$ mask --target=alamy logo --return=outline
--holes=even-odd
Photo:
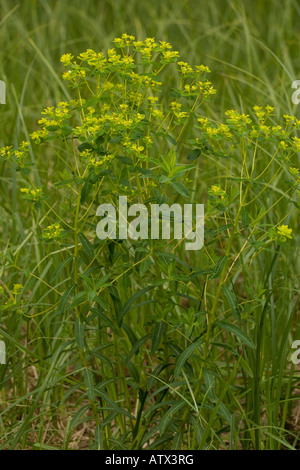
[[[300,80],[294,80],[292,84],[292,88],[297,90],[292,94],[292,100],[293,104],[297,104],[297,106],[300,102]]]
[[[174,204],[170,206],[167,204],[150,204],[150,210],[143,204],[134,204],[128,207],[126,196],[119,196],[119,207],[117,208],[110,203],[101,204],[97,209],[97,216],[103,217],[97,225],[96,231],[98,238],[102,240],[108,239],[125,239],[130,238],[134,240],[141,239],[171,239],[171,220],[173,220],[173,235],[174,239],[185,241],[185,250],[198,250],[202,248],[204,243],[204,204],[184,204],[183,210],[180,204]],[[197,209],[193,218],[193,207]],[[136,217],[129,222],[128,217]],[[118,214],[118,225],[117,222],[117,212]]]
[[[0,80],[0,104],[6,104],[6,86],[4,82]]]
[[[292,362],[296,365],[298,365],[300,362],[300,340],[295,340],[292,344],[292,349],[296,349],[296,350],[292,355]]]
[[[6,364],[6,349],[4,341],[0,341],[0,364]]]

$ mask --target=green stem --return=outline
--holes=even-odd
[[[201,362],[200,370],[196,387],[194,395],[196,400],[197,400],[200,390],[202,381],[203,369],[203,364],[205,364],[209,351],[210,340],[212,331],[212,327],[214,322],[219,300],[221,293],[223,283],[225,278],[228,265],[228,259],[232,245],[238,225],[240,213],[242,209],[243,205],[248,193],[249,187],[249,182],[246,187],[242,202],[239,207],[236,217],[235,223],[231,234],[226,252],[227,259],[221,274],[220,280],[215,298],[210,315],[209,314],[208,319],[206,337],[203,354],[203,358]],[[186,408],[183,414],[182,421],[182,429],[184,426],[189,412],[189,408]]]

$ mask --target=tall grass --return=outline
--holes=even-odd
[[[52,220],[51,210],[74,213],[74,207],[60,196],[46,212],[36,214],[20,196],[20,175],[9,162],[1,161],[0,198],[1,282],[11,290],[15,283],[26,287],[26,302],[30,307],[25,315],[16,292],[16,307],[0,311],[0,336],[7,344],[7,365],[0,365],[0,449],[90,448],[163,449],[265,449],[298,448],[300,431],[292,417],[299,403],[299,372],[290,359],[292,341],[299,338],[299,225],[296,199],[285,193],[288,174],[274,175],[279,167],[275,162],[268,169],[269,184],[267,189],[251,206],[250,215],[255,219],[265,211],[263,220],[266,230],[282,221],[293,228],[293,241],[264,250],[257,243],[244,252],[245,239],[237,238],[233,231],[220,232],[218,226],[210,224],[209,240],[220,245],[222,250],[188,257],[181,253],[181,265],[161,254],[156,259],[156,268],[146,264],[140,271],[141,253],[124,263],[130,275],[119,275],[120,264],[113,247],[106,257],[106,267],[111,266],[111,280],[118,278],[101,308],[82,321],[67,307],[74,293],[69,290],[74,270],[66,255],[70,247],[50,249],[40,242],[40,228]],[[101,51],[112,47],[113,38],[127,32],[142,40],[147,37],[170,42],[190,64],[205,63],[212,71],[210,77],[219,94],[201,108],[201,112],[212,120],[223,121],[225,110],[234,108],[253,117],[253,105],[275,105],[274,126],[283,114],[300,114],[291,100],[291,82],[299,77],[298,56],[299,32],[297,28],[300,11],[296,0],[266,2],[210,1],[113,1],[57,2],[32,0],[20,2],[2,0],[0,24],[0,78],[7,83],[7,104],[1,107],[0,144],[18,146],[35,129],[43,108],[71,98],[72,92],[61,77],[63,69],[58,59],[67,51],[75,55],[89,48]],[[148,283],[167,277],[186,276],[190,268],[203,269],[210,255],[214,264],[224,248],[229,259],[215,280],[207,277],[192,280],[191,289],[181,290],[180,282],[167,293],[162,287],[157,295],[146,292],[132,304],[125,303]],[[209,186],[226,181],[226,163],[216,164],[215,156],[209,155],[198,160],[194,181],[196,201],[206,200]],[[32,176],[37,187],[49,181],[50,188],[62,166],[54,152],[43,146],[31,148]],[[217,330],[214,323],[221,314],[232,325],[237,301],[243,318],[243,329],[255,346],[245,348],[230,329]],[[239,234],[250,223],[238,199],[234,207]],[[256,161],[256,176],[264,171],[272,154],[267,146]],[[258,196],[262,188],[249,186],[244,204]],[[164,80],[165,91],[176,85],[175,76],[165,74]],[[122,329],[114,317],[126,309],[126,327]],[[192,124],[186,126],[182,139],[188,139],[193,131]],[[230,163],[230,171],[241,177],[240,167]],[[230,291],[225,295],[221,285],[231,279]],[[179,158],[183,162],[188,148],[182,144]],[[85,290],[95,291],[92,274]],[[75,240],[84,259],[84,244]],[[158,300],[160,311],[151,306],[152,300]],[[227,179],[228,186],[237,184]],[[148,315],[158,312],[159,318]]]

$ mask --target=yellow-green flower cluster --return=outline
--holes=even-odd
[[[5,160],[9,159],[14,160],[18,167],[23,168],[25,163],[25,161],[29,153],[29,151],[30,143],[26,141],[23,141],[19,147],[19,148],[14,150],[12,146],[7,146],[5,147],[0,150],[0,156]]]
[[[144,115],[138,112],[127,113],[127,108],[123,108],[126,105],[122,105],[123,109],[121,108],[115,112],[111,112],[95,113],[94,108],[89,108],[87,113],[83,119],[81,126],[77,126],[73,131],[76,136],[83,136],[87,133],[93,135],[97,134],[101,131],[105,131],[105,133],[112,135],[122,131],[131,130],[138,126],[144,118]]]
[[[182,107],[182,104],[178,102],[173,101],[173,102],[170,103],[170,107],[173,113],[175,114],[175,113],[180,111]]]
[[[279,138],[282,138],[286,136],[286,132],[281,128],[283,127],[279,125],[277,126],[273,126],[272,129],[272,135],[273,135]]]
[[[114,42],[117,49],[123,49],[120,55],[115,48],[108,49],[106,57],[102,52],[98,53],[90,49],[82,53],[74,60],[73,55],[69,53],[65,54],[61,57],[61,62],[69,68],[63,75],[64,79],[70,81],[72,84],[77,86],[83,83],[87,74],[92,71],[101,75],[116,72],[121,75],[130,73],[136,66],[136,62],[134,57],[136,53],[141,54],[142,59],[141,64],[149,64],[159,59],[159,63],[164,65],[178,60],[179,54],[177,51],[173,51],[170,44],[162,41],[157,44],[153,38],[146,38],[145,41],[136,41],[133,35],[123,34],[120,38],[116,38]]]
[[[153,141],[150,136],[145,136],[143,139],[144,144],[145,142],[146,147],[151,147],[153,145]]]
[[[36,203],[42,200],[43,198],[43,193],[41,188],[32,189],[28,188],[21,188],[20,190],[23,194],[23,198],[32,202]]]
[[[264,122],[268,117],[274,111],[274,107],[268,105],[264,108],[259,106],[254,106],[253,109],[259,121],[260,122]]]
[[[198,92],[201,97],[206,100],[207,99],[212,95],[216,94],[217,92],[217,90],[212,86],[212,82],[208,80],[204,81],[199,81],[197,84],[198,88]]]
[[[232,127],[234,127],[239,130],[243,130],[249,123],[250,125],[252,121],[249,116],[243,113],[239,113],[238,111],[234,110],[229,110],[225,112],[225,115],[228,116],[227,121]]]
[[[55,239],[59,238],[63,230],[58,222],[47,227],[42,234],[42,236],[43,238],[48,240]]]
[[[196,95],[197,93],[197,86],[195,85],[185,84],[184,87],[184,94],[185,92],[184,96],[191,95]]]
[[[9,158],[13,155],[13,147],[11,146],[7,146],[2,148],[1,147],[0,153],[1,157],[5,160]]]
[[[228,196],[225,190],[221,188],[222,187],[218,185],[214,185],[208,190],[209,198],[209,202],[208,207],[212,208],[213,207],[219,209],[224,210],[224,207],[227,205],[228,201]]]
[[[177,118],[174,121],[175,124],[178,125],[182,125],[186,123],[189,117],[189,113],[185,111],[174,111],[174,116]]]
[[[9,300],[5,301],[2,300],[2,309],[4,305],[4,309],[8,308],[17,304],[17,297],[20,295],[24,288],[22,284],[14,284],[13,288],[10,291],[7,287],[6,289],[9,294],[9,298],[6,292],[2,286],[0,286],[0,296],[4,297],[4,299],[8,299]]]
[[[66,102],[61,102],[59,103],[58,103],[57,107],[49,107],[43,110],[42,114],[47,116],[52,119],[56,121],[60,121],[69,117],[70,117],[70,115],[68,109],[70,105],[70,103]]]
[[[300,182],[300,172],[299,168],[295,167],[289,167],[289,171],[292,176],[296,177],[296,181],[294,181],[294,184],[299,184]],[[300,193],[299,194],[300,196]]]
[[[198,123],[200,124],[196,126],[196,127],[200,128],[203,136],[204,136],[210,140],[220,140],[225,139],[229,142],[232,138],[232,133],[229,126],[224,124],[219,124],[215,126],[213,126],[211,122],[206,118],[202,118],[198,118]]]
[[[259,127],[259,133],[263,133],[267,139],[270,135],[271,135],[272,131],[271,127],[263,124],[260,124]]]
[[[80,152],[80,157],[84,159],[88,159],[89,160],[91,156],[91,149],[85,149],[81,151]]]
[[[283,150],[286,150],[288,147],[288,143],[284,141],[280,141],[279,144],[279,148]]]
[[[293,147],[297,152],[300,151],[300,138],[294,136],[292,139],[292,143]]]
[[[166,64],[174,62],[179,58],[179,52],[177,51],[164,51],[162,52],[163,58],[159,61],[163,64]]]
[[[16,296],[20,294],[22,292],[23,288],[24,288],[22,284],[14,284],[14,286],[12,290],[12,294]]]
[[[96,170],[101,167],[110,162],[115,158],[115,155],[113,154],[109,154],[102,156],[98,159],[95,157],[90,158],[89,161],[88,165],[95,170]]]
[[[37,131],[35,131],[30,134],[30,138],[37,144],[39,144],[46,141],[46,140],[49,135],[49,131],[45,128],[42,129]]]
[[[290,228],[286,225],[282,225],[277,228],[277,234],[279,237],[280,241],[285,242],[287,238],[290,239],[292,239],[291,232],[292,234],[292,229]]]
[[[188,119],[190,114],[186,111],[182,111],[182,104],[176,101],[177,102],[173,101],[175,102],[171,102],[170,107],[173,114],[176,118],[174,121],[175,124],[180,125],[181,125],[188,121],[186,120]]]
[[[87,71],[83,67],[79,65],[75,62],[68,64],[70,68],[69,70],[64,73],[62,77],[64,80],[72,82],[75,86],[82,82],[82,80],[78,80],[78,79],[83,79],[83,82]]]
[[[158,97],[152,96],[153,95],[147,97],[149,98],[147,98],[148,104],[148,110],[151,111],[152,111],[155,104],[158,100]]]
[[[116,38],[115,37],[114,42],[118,48],[128,47],[133,44],[134,44],[135,40],[135,38],[133,35],[129,35],[125,33],[123,34],[122,34],[121,38]]]
[[[70,111],[75,109],[76,105],[65,106],[59,103],[59,109],[49,108],[44,111],[45,117],[38,122],[43,129],[32,134],[32,138],[38,143],[54,138],[49,132],[65,136],[71,134],[82,142],[86,140],[97,148],[99,144],[98,137],[102,136],[100,155],[114,155],[119,145],[125,147],[125,152],[136,158],[145,158],[144,148],[152,147],[151,129],[158,125],[160,130],[164,124],[165,131],[173,131],[175,127],[185,125],[189,118],[193,103],[199,99],[203,101],[216,92],[209,80],[198,81],[202,74],[210,72],[209,68],[203,65],[192,67],[186,62],[180,61],[178,51],[174,51],[169,43],[162,41],[156,42],[154,38],[147,38],[143,41],[137,41],[133,35],[124,34],[114,40],[115,48],[111,48],[105,53],[88,49],[75,57],[69,53],[63,55],[61,61],[68,69],[63,77],[71,81],[71,85],[78,87],[84,86],[87,92],[92,92],[91,107],[82,99],[77,107],[80,111],[80,122],[70,123]],[[162,83],[156,79],[158,75],[170,62],[176,62],[181,80],[181,89],[177,91],[177,97],[188,98],[189,104],[171,103],[172,115],[165,115],[158,105],[157,91]],[[95,158],[92,162],[90,154],[86,155],[81,152],[81,157],[87,160],[90,168],[101,167],[105,160]],[[220,132],[227,133],[226,127],[220,128]],[[126,137],[130,139],[125,146]],[[186,83],[186,79],[190,79],[190,83]],[[139,135],[140,141],[136,142]],[[97,152],[92,152],[94,157]]]
[[[283,114],[284,122],[286,129],[291,129],[291,124],[293,127],[293,129],[298,128],[300,127],[300,120],[298,119],[294,116],[289,115],[285,114],[284,116]]]
[[[64,54],[61,58],[61,62],[66,65],[69,65],[72,61],[74,57],[71,53],[68,53]]]
[[[162,120],[164,116],[162,111],[157,109],[154,109],[151,114],[152,116],[158,120]]]
[[[286,123],[289,124],[291,122],[296,121],[296,118],[293,116],[291,116],[286,114],[282,116],[284,117]]]
[[[182,89],[181,95],[185,97],[198,97],[203,100],[207,100],[210,96],[216,93],[216,91],[213,87],[212,84],[213,83],[208,80],[204,81],[202,81],[189,83],[185,84],[184,85]]]
[[[55,107],[49,107],[43,110],[42,114],[48,117],[40,119],[38,122],[42,129],[31,134],[31,138],[37,143],[45,141],[49,135],[49,131],[55,131],[57,135],[61,135],[64,131],[65,127],[68,123],[68,120],[71,116],[69,108],[71,105],[71,103],[65,102],[61,102]]]
[[[209,68],[208,67],[203,65],[192,67],[187,63],[182,61],[178,61],[180,62],[177,62],[179,72],[183,79],[184,78],[194,78],[198,77],[204,73],[209,73],[211,72]]]
[[[123,145],[126,153],[130,155],[139,159],[142,159],[146,157],[146,156],[143,151],[144,151],[144,146],[140,145],[139,145],[136,143],[132,143],[129,139],[125,139],[123,142]]]
[[[179,72],[185,77],[193,77],[196,75],[194,70],[188,63],[181,61],[180,61],[177,63]]]
[[[289,171],[292,175],[297,176],[299,175],[299,168],[294,167],[290,167],[289,170]]]
[[[168,63],[176,61],[177,57],[179,57],[179,53],[176,51],[171,51],[172,48],[170,44],[162,41],[158,43],[156,43],[154,38],[146,38],[145,41],[133,41],[133,54],[136,52],[140,52],[142,59],[142,64],[149,64],[162,53],[161,63]]]
[[[256,106],[253,107],[254,113],[258,119],[258,124],[252,121],[248,114],[240,113],[236,110],[229,110],[225,112],[227,125],[221,124],[214,125],[205,118],[198,118],[198,128],[200,128],[202,136],[210,140],[220,140],[224,139],[232,141],[236,138],[238,141],[241,137],[245,138],[246,145],[252,146],[254,140],[265,142],[277,143],[278,149],[286,151],[278,156],[283,160],[289,160],[292,154],[300,150],[300,139],[296,137],[290,137],[290,133],[280,125],[268,125],[267,121],[274,111],[274,107],[268,105],[264,107]]]
[[[221,200],[224,200],[227,194],[226,193],[221,187],[217,185],[213,185],[209,190],[208,193],[214,196],[218,196]]]
[[[132,83],[133,84],[139,89],[150,89],[153,91],[157,90],[162,84],[162,82],[160,82],[151,77],[152,76],[142,74],[134,73],[136,72],[132,71],[128,74],[128,77]]]
[[[88,65],[94,66],[96,68],[101,68],[101,64],[103,66],[106,61],[106,60],[103,53],[101,52],[96,52],[91,49],[86,49],[88,50],[79,54],[78,59],[82,61],[86,61]]]

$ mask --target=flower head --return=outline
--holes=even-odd
[[[292,229],[290,228],[286,225],[282,225],[277,228],[277,233],[282,241],[286,241],[287,238],[292,239],[291,232],[292,234]]]

